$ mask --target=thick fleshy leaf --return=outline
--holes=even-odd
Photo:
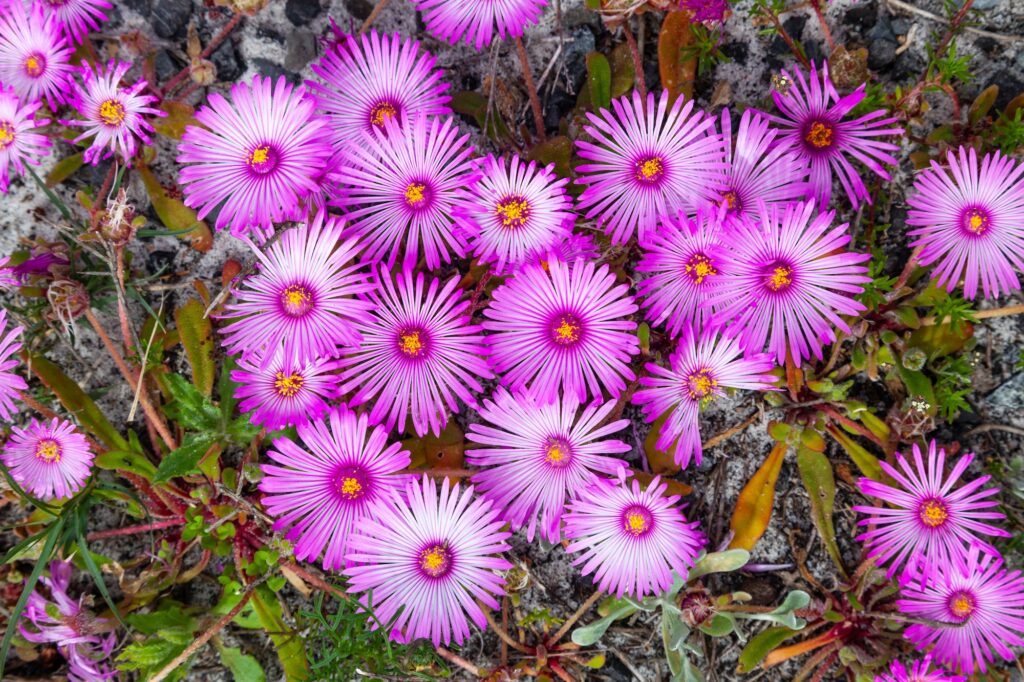
[[[783,642],[797,634],[799,631],[779,626],[765,629],[750,640],[740,653],[737,672],[742,673],[750,672],[760,664],[767,656],[773,650]]]
[[[611,82],[612,74],[610,64],[606,56],[598,52],[591,52],[586,57],[586,66],[588,75],[587,84],[589,91],[591,104],[595,110],[606,109],[610,107],[611,99]]]
[[[188,357],[192,369],[193,383],[203,395],[211,395],[216,370],[212,356],[214,345],[211,320],[204,315],[206,307],[200,300],[193,298],[175,310],[175,319],[180,339]]]
[[[179,199],[171,196],[148,167],[140,165],[137,170],[141,177],[152,202],[154,210],[171,233],[189,241],[194,249],[201,252],[209,251],[213,243],[213,237],[209,227],[205,222],[198,219],[194,210],[188,207]]]
[[[731,572],[740,569],[750,561],[750,552],[745,549],[729,549],[722,551],[709,553],[699,558],[688,574],[688,580],[693,580],[706,574]]]
[[[283,610],[276,594],[265,585],[261,585],[254,591],[251,602],[265,632],[269,634],[283,668],[286,682],[303,682],[309,678],[309,666],[302,638],[287,625],[283,618]]]
[[[834,502],[836,491],[831,462],[823,452],[801,445],[797,450],[797,462],[801,478],[810,500],[812,520],[829,554],[842,576],[847,575],[836,540],[833,520]]]
[[[153,128],[159,133],[176,140],[181,140],[186,127],[199,125],[194,116],[195,109],[187,103],[169,100],[161,104],[159,109],[167,113],[167,117],[154,118],[152,122]]]
[[[740,493],[730,524],[734,535],[729,547],[751,550],[767,529],[771,519],[777,481],[788,445],[784,443],[777,443],[773,448],[764,462],[747,483]]]
[[[52,188],[64,181],[80,169],[84,163],[84,152],[81,152],[65,157],[56,163],[46,176],[46,186]]]
[[[668,90],[672,102],[681,95],[691,99],[698,65],[696,56],[684,57],[683,50],[693,44],[694,40],[690,19],[687,13],[682,11],[671,11],[666,14],[659,35],[658,48],[659,68],[662,86]]]

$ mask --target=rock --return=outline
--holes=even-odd
[[[285,15],[294,26],[305,26],[320,14],[322,10],[319,0],[288,0],[285,4]]]
[[[746,66],[749,53],[749,46],[744,42],[737,41],[725,44],[721,49],[722,53],[734,63],[741,66]]]
[[[179,39],[184,37],[186,26],[193,10],[192,0],[158,0],[153,9],[151,22],[156,35],[165,39]]]
[[[280,32],[274,28],[265,24],[260,24],[256,29],[256,35],[261,38],[265,38],[279,44],[283,45],[286,37]]]
[[[549,96],[544,103],[545,127],[550,130],[557,130],[562,118],[575,107],[577,97],[570,95],[563,87],[557,87]]]
[[[211,54],[210,59],[217,69],[217,80],[224,82],[231,82],[236,80],[244,73],[245,69],[244,65],[237,52],[235,42],[230,36]]]
[[[154,66],[158,80],[162,82],[169,79],[179,72],[182,67],[174,59],[167,50],[160,49],[156,54]]]
[[[842,20],[844,24],[862,33],[868,30],[875,24],[877,12],[875,5],[872,3],[860,3],[848,10]]]
[[[287,70],[298,72],[303,70],[317,55],[317,40],[313,32],[307,29],[299,29],[288,34],[285,45],[286,51],[284,66]]]
[[[123,0],[123,4],[143,17],[149,17],[152,10],[152,0]]]
[[[807,22],[807,17],[799,15],[794,15],[783,21],[783,27],[794,41],[800,41]]]
[[[876,71],[883,71],[887,70],[892,66],[896,59],[897,42],[893,39],[881,38],[872,41],[869,47],[869,53],[867,64],[870,69]]]
[[[573,80],[573,87],[578,91],[586,77],[586,68],[585,61],[586,55],[596,49],[596,42],[593,32],[586,26],[577,26],[570,31],[566,38],[565,48],[563,56],[567,72]]]
[[[975,0],[972,6],[972,9],[977,10],[989,10],[998,8],[1003,1],[1004,0]]]
[[[1013,98],[1020,94],[1024,94],[1024,83],[1018,75],[1017,70],[1012,68],[1003,68],[991,77],[990,83],[999,87],[999,93],[995,103],[995,111],[1003,110]]]
[[[287,70],[277,63],[261,57],[252,59],[252,65],[260,75],[271,78],[276,83],[279,77],[283,76],[289,81],[294,84],[300,83],[301,79],[298,74]]]
[[[991,421],[1006,423],[1019,427],[1024,427],[1024,413],[1020,409],[1021,404],[1024,404],[1024,373],[1019,373],[998,387],[984,398],[986,417]]]
[[[344,0],[344,8],[356,19],[361,21],[365,21],[373,11],[374,3],[369,0]]]

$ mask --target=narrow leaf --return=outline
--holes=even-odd
[[[846,577],[847,573],[836,540],[833,520],[834,502],[836,491],[831,463],[824,453],[801,445],[797,451],[797,462],[801,478],[809,496],[812,520],[829,554],[842,576]]]
[[[740,493],[730,524],[734,534],[730,547],[751,550],[767,529],[771,519],[777,480],[788,447],[786,443],[777,443],[771,451],[765,461],[748,482]]]
[[[180,200],[171,196],[148,167],[139,165],[138,171],[141,177],[152,202],[154,210],[168,229],[177,234],[183,239],[188,239],[194,249],[201,252],[209,251],[213,243],[213,237],[206,223],[198,220],[195,211],[189,208]]]
[[[57,162],[46,176],[46,185],[51,188],[59,184],[72,175],[82,167],[84,163],[84,152],[80,152],[64,158]]]
[[[309,678],[309,668],[303,641],[296,632],[291,631],[283,619],[281,606],[275,594],[265,585],[260,585],[253,594],[251,602],[264,630],[268,633],[281,662],[287,682],[303,682]]]
[[[175,320],[181,342],[186,352],[192,369],[193,383],[203,395],[209,396],[212,392],[215,373],[213,355],[212,325],[210,319],[205,316],[206,307],[198,299],[190,298],[186,303],[175,310]]]
[[[837,428],[831,426],[826,429],[832,437],[844,450],[865,477],[878,481],[885,480],[881,467],[877,458],[846,434]]]
[[[610,108],[611,101],[611,67],[607,58],[602,53],[592,52],[586,56],[586,64],[588,75],[587,83],[590,95],[591,102],[595,110]]]
[[[686,579],[693,580],[706,574],[731,572],[740,569],[750,561],[750,552],[744,549],[731,549],[727,550],[709,553],[700,558],[689,572]]]
[[[737,672],[746,673],[757,667],[765,658],[773,650],[783,642],[797,634],[798,631],[783,627],[769,627],[758,634],[750,640],[740,653]]]
[[[221,660],[231,673],[234,678],[235,682],[265,682],[266,678],[263,669],[255,658],[242,652],[240,648],[226,646],[219,639],[215,638],[214,643],[220,655]]]

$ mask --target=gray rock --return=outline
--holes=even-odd
[[[152,0],[123,0],[124,5],[135,12],[144,17],[148,17],[152,10]]]
[[[877,71],[881,71],[886,70],[892,66],[896,59],[896,52],[898,45],[895,40],[886,38],[880,38],[872,41],[869,47],[869,53],[867,64],[870,69]]]
[[[186,26],[193,10],[192,0],[159,0],[153,9],[151,22],[155,33],[160,37],[165,39],[180,38],[184,37]]]
[[[167,80],[174,76],[182,67],[178,65],[167,50],[159,50],[156,54],[154,65],[158,80],[162,82]]]
[[[375,4],[370,0],[344,0],[344,8],[356,19],[363,21],[369,17],[373,10]]]
[[[284,66],[287,70],[298,72],[305,68],[317,55],[317,40],[313,32],[307,29],[299,29],[288,34],[285,45],[286,51]]]
[[[322,10],[320,0],[287,0],[285,7],[285,15],[294,26],[305,26],[320,14]]]
[[[230,38],[226,40],[211,54],[210,59],[217,69],[217,80],[224,82],[229,82],[237,80],[245,71],[244,64],[238,55],[235,43],[233,39]]]
[[[1018,373],[993,391],[983,399],[990,420],[1011,424],[1018,427],[1024,427],[1024,412],[1021,408],[1024,403],[1024,373]]]
[[[998,8],[1005,0],[975,0],[972,8],[976,10],[989,10]]]
[[[996,100],[995,109],[1000,110],[1004,109],[1011,100],[1020,94],[1024,94],[1024,80],[1021,79],[1020,74],[1016,69],[1010,68],[1003,68],[991,77],[990,83],[999,87],[999,94]]]
[[[270,60],[260,57],[252,59],[252,65],[260,75],[270,78],[276,83],[280,76],[284,76],[286,79],[294,84],[298,84],[301,80],[297,73],[286,70],[280,65]]]

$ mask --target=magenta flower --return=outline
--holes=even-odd
[[[503,389],[497,388],[493,401],[487,400],[478,412],[486,424],[472,424],[466,439],[485,447],[466,451],[468,464],[487,468],[473,474],[473,481],[485,497],[493,501],[514,531],[527,525],[527,538],[532,542],[540,515],[540,536],[552,543],[558,543],[560,538],[559,526],[567,496],[596,482],[599,474],[615,475],[626,463],[608,454],[630,452],[631,446],[619,440],[602,439],[627,427],[629,420],[619,420],[602,425],[615,406],[615,402],[595,403],[586,407],[579,413],[580,403],[571,395],[546,405],[539,404],[529,396],[513,396]]]
[[[679,5],[680,9],[688,10],[692,15],[694,22],[714,24],[723,22],[727,14],[730,10],[729,4],[729,0],[680,0]]]
[[[934,264],[932,276],[950,292],[963,280],[964,297],[975,299],[980,283],[984,297],[994,297],[1021,288],[1017,271],[1024,268],[1024,165],[996,152],[984,156],[979,170],[976,150],[960,146],[957,155],[950,151],[947,156],[949,174],[933,160],[932,167],[917,175],[914,191],[907,200],[910,208],[906,224],[917,227],[908,234],[918,237],[911,245],[921,248],[919,260],[922,265]]]
[[[935,585],[921,586],[917,576],[913,576],[901,589],[901,598],[897,602],[898,611],[912,617],[948,623],[948,628],[914,623],[905,630],[904,636],[916,644],[918,650],[929,648],[934,659],[953,670],[972,675],[978,670],[983,673],[987,672],[987,664],[994,660],[993,651],[1006,661],[1014,660],[1014,655],[1009,647],[1024,645],[1024,581],[1019,571],[1008,571],[1002,567],[1002,558],[984,552],[975,543],[967,552],[953,555],[951,563],[935,574]]]
[[[579,259],[587,261],[596,261],[600,256],[600,252],[594,238],[589,234],[579,234],[573,233],[549,247],[546,251],[533,254],[520,269],[537,266],[546,270],[549,269],[549,262],[554,260],[570,264]]]
[[[729,278],[729,270],[723,270],[722,246],[720,239],[721,225],[715,215],[699,210],[695,219],[691,220],[683,212],[675,219],[665,216],[661,230],[649,232],[641,243],[643,254],[636,268],[637,272],[651,274],[637,283],[637,291],[648,311],[646,317],[653,327],[665,323],[668,333],[674,337],[690,326],[700,327],[712,314],[710,291],[720,282]]]
[[[550,260],[548,269],[528,267],[495,290],[491,304],[485,310],[483,327],[491,333],[488,337],[494,369],[514,392],[527,391],[537,396],[542,403],[554,402],[560,389],[581,402],[601,398],[604,390],[614,399],[636,375],[629,366],[630,358],[639,351],[635,322],[626,318],[636,311],[637,307],[624,284],[617,285],[607,265],[596,268],[594,264],[578,260],[572,265]]]
[[[702,447],[699,429],[699,411],[723,393],[724,389],[774,390],[775,377],[767,374],[774,366],[772,356],[762,353],[743,354],[743,350],[736,339],[724,338],[713,332],[698,334],[688,327],[669,359],[669,369],[648,362],[646,369],[650,376],[641,377],[640,382],[644,388],[634,394],[633,403],[642,405],[646,421],[651,422],[671,411],[660,432],[657,444],[658,449],[672,452],[676,463],[685,469],[693,458],[699,467],[702,460]]]
[[[55,418],[49,424],[33,419],[26,430],[12,425],[12,433],[2,452],[0,458],[14,480],[27,491],[44,501],[69,497],[82,488],[91,471],[91,465],[94,457],[84,436],[77,431],[72,423]]]
[[[373,31],[368,35],[343,36],[335,49],[328,49],[319,62],[310,66],[322,82],[307,81],[306,85],[316,101],[317,108],[329,121],[329,135],[336,154],[341,154],[350,143],[375,128],[384,133],[384,121],[393,118],[399,122],[414,119],[419,115],[442,116],[451,113],[447,103],[451,97],[444,93],[450,85],[441,81],[442,75],[433,56],[421,50],[419,41],[409,38],[402,41],[398,34],[389,37]]]
[[[231,371],[231,380],[239,384],[235,391],[235,397],[240,401],[239,410],[250,413],[251,422],[272,431],[308,421],[318,420],[328,408],[327,401],[338,397],[339,376],[334,372],[339,366],[339,362],[322,357],[299,364],[283,352],[283,346],[277,346],[273,358],[268,361],[258,357],[250,361],[240,359],[238,363],[239,369]]]
[[[840,99],[829,76],[827,62],[822,62],[821,76],[812,62],[808,80],[799,68],[793,69],[797,80],[784,91],[774,90],[771,95],[782,116],[768,116],[769,120],[781,126],[776,144],[794,152],[810,165],[810,189],[817,204],[824,209],[829,205],[834,177],[838,179],[854,208],[862,202],[871,203],[871,197],[863,180],[850,159],[857,161],[885,180],[891,179],[883,164],[895,165],[898,161],[889,153],[899,147],[876,138],[903,135],[895,117],[883,118],[886,110],[877,110],[853,120],[843,120],[866,97],[866,85],[862,84],[850,94]],[[791,81],[789,73],[783,70],[781,76]]]
[[[354,296],[373,290],[374,285],[352,260],[360,247],[355,240],[341,240],[343,222],[320,211],[310,222],[287,231],[266,251],[254,250],[262,268],[235,291],[236,301],[225,306],[229,324],[221,329],[229,353],[241,351],[244,359],[258,355],[268,362],[273,356],[268,354],[283,344],[285,357],[301,364],[336,355],[338,348],[357,345],[360,337],[355,324],[371,321],[368,310],[371,304]]]
[[[34,0],[44,6],[48,13],[55,15],[69,41],[82,44],[84,38],[90,31],[99,30],[101,23],[107,21],[106,10],[112,9],[113,5],[105,0]]]
[[[933,667],[931,654],[926,654],[923,659],[906,666],[901,662],[895,660],[891,662],[889,670],[874,677],[874,682],[967,682],[963,676],[950,674],[938,666]]]
[[[27,390],[27,385],[24,379],[11,371],[18,365],[18,360],[13,358],[21,349],[22,345],[19,339],[23,329],[20,325],[7,330],[7,310],[0,307],[0,418],[6,421],[12,419],[19,411],[13,402],[21,397],[19,391]]]
[[[203,219],[218,206],[217,229],[228,228],[238,237],[256,228],[269,236],[273,231],[273,223],[302,219],[302,204],[318,193],[331,152],[326,130],[326,119],[314,114],[314,102],[301,87],[295,89],[282,75],[274,86],[271,79],[253,76],[252,84],[238,83],[231,87],[231,103],[218,93],[210,93],[207,104],[196,112],[195,117],[202,126],[188,126],[182,138],[177,161],[186,165],[179,175],[187,206],[198,209],[198,218]]]
[[[625,243],[638,231],[641,241],[649,231],[653,231],[663,216],[674,215],[681,210],[694,210],[698,204],[720,201],[724,185],[724,142],[714,129],[714,119],[680,96],[670,105],[667,89],[658,101],[649,93],[645,104],[638,93],[612,101],[613,111],[602,109],[599,114],[587,113],[592,125],[584,128],[596,142],[576,141],[580,156],[593,162],[576,167],[580,175],[576,182],[588,186],[577,201],[580,210],[587,209],[586,218],[595,218],[616,244]]]
[[[780,365],[790,352],[797,367],[812,355],[822,359],[822,345],[836,340],[833,325],[849,333],[849,327],[838,315],[852,315],[865,309],[853,296],[863,291],[862,284],[869,281],[866,268],[858,264],[869,259],[869,255],[840,251],[851,240],[845,223],[831,229],[834,211],[815,215],[813,202],[788,204],[781,210],[778,204],[759,209],[759,220],[739,222],[723,237],[728,250],[723,252],[723,266],[732,274],[712,290],[713,324],[728,324],[728,335],[740,334],[741,343],[748,352],[762,351],[766,343]]]
[[[82,609],[83,597],[76,601],[68,594],[72,570],[71,562],[53,561],[49,565],[50,577],[43,576],[38,580],[49,590],[50,598],[45,598],[37,588],[29,595],[23,614],[23,619],[18,625],[20,633],[27,641],[39,644],[54,644],[69,663],[67,679],[73,682],[99,682],[118,678],[118,671],[110,667],[111,655],[117,643],[114,623],[107,619],[98,618]]]
[[[997,553],[994,548],[980,540],[978,534],[1009,538],[1010,533],[990,524],[988,520],[1004,520],[1005,515],[992,509],[1000,504],[997,499],[990,499],[999,492],[997,488],[980,489],[991,477],[984,475],[955,490],[954,486],[974,459],[973,452],[961,457],[944,478],[946,452],[933,441],[929,443],[927,465],[917,444],[913,444],[913,464],[897,453],[898,470],[882,460],[880,465],[899,487],[861,477],[857,483],[863,495],[885,501],[890,507],[854,506],[854,510],[872,516],[858,523],[870,529],[857,538],[869,547],[868,557],[875,557],[878,566],[888,566],[887,576],[892,577],[910,563],[921,563],[920,574],[926,581],[951,566],[952,557],[964,555],[966,546],[979,543],[986,551]]]
[[[41,3],[31,3],[27,8],[21,0],[10,0],[0,15],[0,84],[11,87],[22,101],[30,105],[45,98],[51,109],[57,109],[58,105],[65,103],[72,89],[70,88],[72,68],[69,63],[72,51],[61,31],[61,25],[54,15],[47,15]]]
[[[49,123],[48,119],[35,119],[34,114],[42,105],[41,100],[23,105],[13,89],[0,85],[0,192],[7,193],[12,166],[19,175],[24,175],[26,171],[26,163],[39,166],[41,156],[48,155],[52,143],[45,135],[32,131]]]
[[[453,211],[458,191],[472,180],[471,147],[467,145],[469,134],[460,136],[453,119],[428,119],[421,115],[412,120],[399,123],[391,119],[385,121],[385,132],[363,133],[362,144],[353,144],[348,148],[346,162],[338,171],[336,178],[344,187],[334,202],[345,209],[353,233],[361,238],[366,248],[365,258],[373,262],[383,259],[391,269],[404,245],[403,269],[410,272],[419,259],[421,243],[428,268],[433,269],[466,252],[466,242],[456,227]]]
[[[759,111],[748,109],[742,114],[736,137],[733,142],[730,112],[724,109],[721,118],[723,137],[726,143],[726,180],[719,201],[730,219],[755,218],[758,202],[782,204],[802,200],[812,191],[807,181],[808,161],[784,145],[774,144],[779,131],[770,127],[767,118]]]
[[[84,158],[87,163],[98,164],[103,151],[109,149],[103,158],[109,158],[116,152],[129,166],[137,150],[136,136],[145,144],[152,144],[147,132],[153,133],[153,127],[145,120],[144,115],[164,117],[166,112],[147,106],[159,99],[154,96],[139,94],[147,85],[146,80],[139,80],[134,85],[124,88],[120,87],[121,80],[131,67],[129,62],[118,62],[111,60],[105,70],[88,66],[80,68],[85,87],[76,90],[71,102],[84,120],[61,121],[66,125],[80,126],[86,129],[73,143],[77,143],[89,137],[94,137],[92,144],[85,152]]]
[[[20,285],[20,280],[14,270],[14,266],[10,265],[10,256],[6,256],[0,259],[0,290],[5,290]],[[0,322],[0,334],[2,334],[2,330],[6,322]],[[0,311],[5,316],[7,311]],[[0,358],[5,357],[0,352]]]
[[[276,463],[261,465],[264,475],[259,484],[260,490],[266,494],[262,502],[270,515],[275,517],[274,531],[285,531],[284,538],[293,543],[296,559],[316,561],[322,554],[324,570],[341,570],[347,562],[352,531],[368,522],[371,504],[376,500],[389,499],[392,493],[402,490],[409,476],[397,474],[410,465],[410,454],[398,443],[387,445],[387,431],[378,427],[368,428],[367,415],[358,415],[342,407],[328,412],[327,424],[320,420],[300,422],[296,429],[303,447],[286,438],[275,440],[267,455]]]
[[[462,644],[470,633],[466,615],[480,628],[486,627],[486,618],[476,600],[492,608],[500,607],[494,597],[504,594],[502,572],[513,566],[499,554],[511,548],[504,542],[512,533],[502,530],[503,523],[489,501],[481,498],[474,499],[472,486],[460,493],[460,485],[451,487],[447,478],[443,480],[439,494],[435,482],[424,476],[422,480],[409,482],[404,498],[396,493],[376,503],[350,539],[349,564],[345,571],[349,581],[349,593],[372,592],[361,597],[361,602],[371,607],[376,617],[375,623],[392,623],[391,637],[403,641],[429,637],[435,645]]]
[[[408,417],[412,422],[412,431],[420,437],[431,431],[437,436],[447,423],[447,410],[458,412],[457,398],[474,407],[477,402],[470,391],[483,391],[480,378],[491,378],[480,326],[470,324],[469,301],[460,301],[463,292],[457,288],[459,277],[453,277],[442,289],[438,280],[432,279],[426,285],[423,273],[412,274],[399,273],[395,284],[386,268],[381,267],[377,290],[368,295],[374,316],[358,326],[363,343],[339,363],[343,368],[341,393],[356,392],[348,403],[352,406],[373,403],[369,413],[372,423],[383,422],[387,429],[406,430]]]
[[[664,496],[667,486],[656,476],[644,491],[635,479],[629,485],[626,470],[620,469],[617,482],[602,480],[581,492],[578,498],[570,503],[565,519],[565,532],[570,541],[566,551],[581,554],[573,561],[575,565],[583,564],[581,575],[595,574],[593,579],[600,589],[621,598],[625,595],[638,599],[665,591],[673,584],[673,574],[685,577],[705,543],[704,537],[697,529],[697,523],[688,523],[677,503],[680,496]]]
[[[482,2],[465,2],[461,0],[410,0],[415,8],[422,13],[428,31],[436,37],[453,44],[464,38],[467,44],[474,46],[477,51],[491,44],[496,32],[503,40],[507,37],[521,37],[526,27],[537,22],[548,4],[548,0],[489,0]]]
[[[474,185],[463,193],[455,216],[464,221],[474,255],[483,263],[493,262],[497,273],[516,269],[537,255],[545,253],[568,238],[575,223],[572,202],[565,190],[568,179],[558,179],[553,172],[554,164],[538,169],[536,162],[524,163],[515,155],[507,166],[505,160],[490,155],[480,165],[481,173]]]

